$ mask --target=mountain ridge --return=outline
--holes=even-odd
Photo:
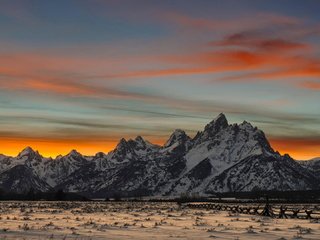
[[[85,156],[74,150],[70,151],[67,155],[54,158],[45,158],[28,146],[15,157],[0,156],[0,188],[11,191],[22,192],[26,191],[34,185],[34,190],[45,191],[52,189],[62,189],[66,191],[80,193],[90,196],[110,197],[116,194],[123,194],[130,196],[147,195],[151,196],[166,195],[175,196],[184,193],[196,193],[203,195],[219,192],[265,190],[297,190],[314,189],[318,187],[319,180],[318,167],[315,172],[311,169],[314,165],[293,160],[288,154],[282,156],[271,147],[263,131],[245,121],[239,124],[229,124],[225,115],[221,113],[210,122],[191,139],[182,129],[176,129],[162,146],[153,144],[139,136],[134,139],[121,139],[113,151],[106,153],[99,152],[93,156]],[[21,175],[25,174],[24,178],[30,180],[23,182]]]

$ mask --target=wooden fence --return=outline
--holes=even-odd
[[[275,205],[271,206],[271,205],[267,203],[262,205],[253,204],[228,204],[206,203],[186,203],[185,206],[194,209],[218,210],[221,211],[228,211],[236,213],[267,216],[277,218],[294,218],[311,219],[315,219],[320,220],[320,205],[293,205],[295,204],[284,206],[286,205]]]

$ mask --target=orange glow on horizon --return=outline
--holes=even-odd
[[[270,143],[274,149],[276,151],[278,151],[282,154],[288,154],[293,158],[297,160],[308,160],[320,156],[320,142],[319,140],[299,139],[291,139],[281,138],[277,139],[275,138],[271,138],[273,139],[269,139]]]
[[[114,150],[120,139],[114,140],[97,141],[83,140],[54,140],[32,139],[0,139],[1,150],[0,153],[9,156],[17,156],[22,150],[28,146],[32,148],[34,151],[38,151],[42,156],[46,157],[50,157],[54,158],[59,155],[65,155],[74,149],[84,155],[90,156],[94,155],[99,152],[107,153],[110,151]],[[156,140],[151,143],[162,145],[164,141],[162,140]]]
[[[79,140],[59,140],[27,139],[0,139],[1,149],[0,153],[9,156],[17,156],[25,147],[29,146],[38,151],[42,156],[54,158],[59,155],[65,155],[74,149],[80,152],[81,154],[90,156],[94,155],[98,152],[102,152],[107,153],[115,148],[119,141],[119,139],[114,140],[108,139],[101,141]],[[270,142],[275,151],[278,151],[282,154],[288,154],[295,159],[300,160],[308,160],[320,156],[320,142],[316,140],[290,139],[281,139],[271,138]],[[164,145],[165,139],[153,139],[149,142],[160,145]]]
[[[68,154],[71,150],[75,149],[84,155],[93,155],[99,152],[104,152],[106,153],[114,149],[114,148],[118,142],[103,141],[93,142],[89,141],[61,140],[45,140],[33,139],[29,140],[23,139],[0,139],[1,149],[1,154],[12,156],[17,156],[24,148],[28,146],[39,152],[42,156],[46,157],[50,157],[54,158],[59,155],[64,155]]]

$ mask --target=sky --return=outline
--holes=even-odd
[[[120,138],[132,138],[139,135],[156,144],[163,144],[175,128],[183,129],[192,137],[221,112],[225,113],[230,123],[248,121],[264,131],[274,149],[283,154],[288,153],[295,159],[309,159],[320,155],[320,1],[271,0],[267,1],[257,0],[164,0],[160,1],[150,0],[0,0],[0,153],[16,156],[25,146],[31,146],[45,156],[54,156],[67,153],[74,148],[88,156],[100,151],[107,152],[115,147]]]

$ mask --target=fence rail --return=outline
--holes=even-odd
[[[315,219],[320,220],[320,210],[319,206],[315,205],[302,206],[300,205],[287,205],[289,206],[281,205],[275,205],[271,206],[270,204],[266,203],[265,205],[261,204],[227,204],[205,203],[186,203],[185,206],[194,209],[218,210],[221,211],[228,211],[236,213],[267,216],[277,218],[292,218],[311,219]]]

